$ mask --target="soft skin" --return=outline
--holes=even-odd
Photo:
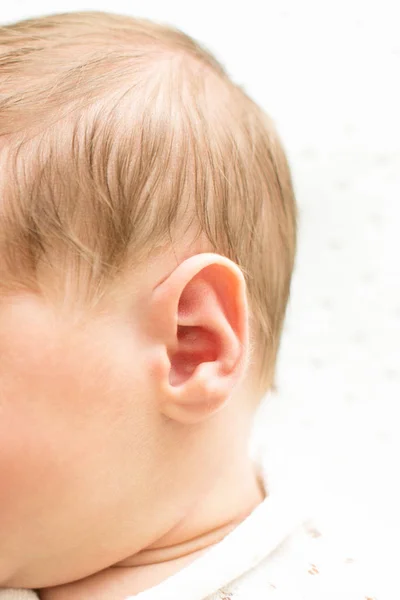
[[[246,450],[253,417],[252,389],[246,371],[249,361],[249,319],[244,278],[236,264],[218,254],[202,253],[177,260],[176,253],[165,253],[144,268],[126,275],[124,295],[107,296],[95,310],[86,313],[73,303],[51,302],[51,295],[18,294],[1,298],[0,307],[0,587],[47,588],[40,593],[44,600],[80,597],[83,590],[99,600],[109,589],[118,594],[139,592],[177,570],[236,526],[264,497]]]

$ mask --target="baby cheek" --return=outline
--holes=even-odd
[[[58,490],[62,482],[62,471],[59,464],[60,456],[55,460],[54,450],[38,428],[38,423],[34,424],[27,419],[20,417],[15,410],[12,414],[2,415],[0,423],[0,437],[1,441],[0,452],[0,531],[3,525],[36,514],[38,509],[41,510],[51,489],[55,487],[57,481]]]
[[[70,461],[67,455],[74,443],[73,432],[69,431],[66,416],[62,409],[61,401],[63,385],[67,383],[61,380],[56,389],[47,372],[56,373],[51,362],[33,361],[25,354],[23,364],[9,364],[7,372],[1,373],[0,429],[0,531],[7,527],[11,535],[24,528],[31,530],[34,526],[34,521],[45,519],[46,512],[50,515],[59,505],[59,501],[67,486],[66,478],[71,476]]]

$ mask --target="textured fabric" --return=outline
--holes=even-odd
[[[37,594],[30,590],[3,589],[0,589],[0,600],[37,600]]]
[[[210,596],[207,600],[280,600],[377,600],[382,597],[378,595],[365,570],[352,558],[335,550],[319,530],[311,525],[300,527],[297,532],[285,540],[278,548],[251,570]]]

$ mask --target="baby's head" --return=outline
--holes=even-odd
[[[296,242],[296,209],[288,164],[272,123],[209,53],[179,31],[126,17],[96,13],[75,13],[24,21],[0,30],[0,586],[42,587],[84,577],[144,548],[175,526],[230,465],[244,456],[256,402],[273,384],[276,357],[289,292]]]

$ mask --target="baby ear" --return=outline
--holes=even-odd
[[[164,356],[162,367],[157,369],[161,412],[169,418],[182,423],[194,423],[210,416],[223,406],[230,396],[245,370],[248,351],[248,310],[245,280],[239,267],[227,258],[211,253],[204,253],[186,259],[161,283],[153,291],[150,310],[154,333],[162,345]]]

